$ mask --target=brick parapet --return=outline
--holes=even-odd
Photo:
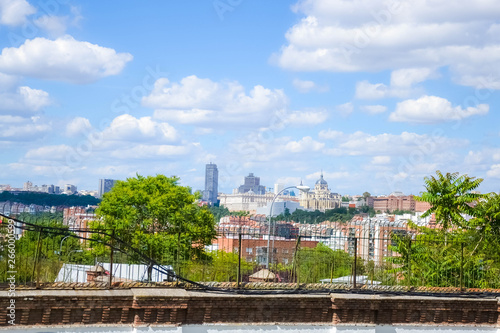
[[[165,325],[235,323],[318,323],[338,325],[360,324],[365,325],[369,324],[456,325],[477,325],[500,326],[500,299],[461,298],[457,297],[393,296],[344,294],[289,294],[259,295],[197,292],[178,289],[141,288],[124,290],[19,290],[16,295],[16,325],[65,325],[98,324]],[[8,326],[6,308],[10,301],[6,292],[0,292],[0,326]]]

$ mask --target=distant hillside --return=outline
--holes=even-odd
[[[100,202],[100,200],[92,196],[88,195],[84,196],[70,195],[61,194],[59,195],[43,193],[33,192],[23,192],[16,194],[7,191],[3,191],[5,192],[0,193],[0,202],[8,201],[20,203],[27,205],[32,204],[44,206],[77,206],[98,205]]]

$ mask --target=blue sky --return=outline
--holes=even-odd
[[[240,184],[249,172],[261,177],[261,183],[271,188],[277,181],[291,186],[301,181],[312,186],[322,170],[331,190],[344,194],[387,194],[395,190],[417,195],[423,188],[423,178],[438,171],[464,173],[485,179],[480,191],[500,191],[500,97],[500,8],[494,0],[455,1],[453,5],[446,1],[312,0],[276,1],[251,0],[161,1],[80,2],[68,0],[0,0],[0,139],[1,143],[0,183],[20,187],[27,179],[39,185],[73,183],[80,189],[96,190],[99,178],[125,179],[138,173],[144,175],[164,174],[180,176],[182,185],[203,189],[205,164],[212,161],[219,166],[219,190],[229,192]]]

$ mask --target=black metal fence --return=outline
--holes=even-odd
[[[234,287],[246,282],[275,282],[292,284],[298,288],[306,284],[320,284],[342,288],[386,289],[390,287],[428,288],[439,287],[454,288],[465,292],[480,289],[500,289],[500,252],[495,242],[482,237],[447,234],[437,231],[430,234],[422,234],[409,229],[406,224],[390,222],[310,225],[302,226],[273,227],[271,231],[264,225],[256,225],[253,229],[238,227],[220,227],[216,240],[202,251],[194,251],[193,247],[182,243],[182,234],[171,234],[172,244],[164,248],[160,257],[149,258],[147,248],[126,244],[114,235],[113,230],[96,231],[78,226],[65,225],[58,227],[39,221],[22,221],[4,217],[0,226],[0,283],[9,283],[12,276],[16,284],[42,287],[56,282],[74,283],[97,282],[111,285],[120,282],[194,282],[206,285],[212,282],[233,282]]]

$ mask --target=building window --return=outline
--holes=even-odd
[[[288,254],[289,252],[289,250],[284,248],[282,250],[283,255],[284,254]]]
[[[283,259],[283,264],[286,264],[284,265],[288,264],[289,260],[286,258]]]
[[[251,253],[249,254],[253,253],[253,248],[246,248],[246,253]]]

